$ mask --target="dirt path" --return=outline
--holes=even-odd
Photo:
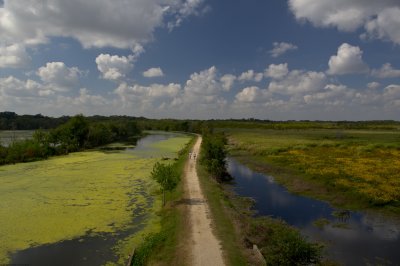
[[[215,266],[224,265],[222,251],[219,242],[212,231],[211,224],[212,223],[209,212],[209,208],[202,192],[196,170],[196,164],[202,139],[203,138],[199,137],[193,149],[193,153],[195,154],[195,158],[190,158],[185,171],[185,184],[186,196],[188,200],[190,231],[190,240],[188,243],[188,250],[190,253],[190,265]]]

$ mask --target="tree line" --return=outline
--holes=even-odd
[[[40,114],[32,115],[19,115],[13,112],[0,112],[0,130],[35,130],[40,128],[44,129],[48,129],[55,128],[60,125],[66,123],[71,117],[64,116],[57,118],[50,117],[44,116]]]
[[[295,129],[364,129],[387,130],[396,130],[400,128],[400,122],[391,120],[371,121],[314,121],[308,120],[294,121],[281,121],[263,120],[251,118],[247,119],[228,119],[220,120],[216,119],[206,120],[194,120],[188,119],[184,120],[174,119],[150,119],[143,117],[121,116],[102,116],[97,115],[86,117],[90,123],[117,121],[121,123],[132,122],[136,122],[139,128],[146,130],[180,131],[201,133],[203,128],[207,127],[218,128],[246,128],[253,129],[257,128],[264,129],[274,129],[278,130]],[[0,130],[23,130],[50,129],[55,128],[67,122],[71,117],[67,116],[63,116],[56,118],[40,115],[42,114],[30,115],[19,115],[13,112],[5,111],[7,112],[0,112]]]
[[[135,122],[140,129],[147,130],[177,131],[190,132],[201,132],[201,128],[203,127],[204,121],[194,120],[163,119],[150,119],[143,117],[137,117],[121,115],[105,116],[96,115],[94,116],[87,116],[86,119],[89,123],[104,123],[113,122],[124,123]],[[6,111],[4,112],[0,112],[0,130],[26,130],[49,129],[53,129],[65,123],[72,118],[69,116],[62,116],[57,118],[45,116],[40,114],[32,115],[19,115],[13,112]]]
[[[7,147],[0,145],[0,164],[7,164],[32,161],[49,158],[49,156],[66,154],[89,148],[93,148],[102,145],[117,141],[132,141],[134,137],[141,135],[142,131],[137,125],[137,123],[132,121],[126,122],[115,121],[95,122],[91,122],[82,115],[78,115],[71,118],[65,123],[53,129],[46,131],[40,129],[36,131],[31,139],[13,142]]]

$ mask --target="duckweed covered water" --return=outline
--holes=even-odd
[[[159,230],[159,222],[156,213],[161,204],[155,194],[159,187],[149,178],[154,163],[164,157],[176,157],[179,150],[191,139],[184,135],[159,134],[150,135],[138,142],[137,149],[128,148],[124,151],[109,152],[93,151],[74,153],[67,156],[55,157],[45,161],[5,166],[0,168],[0,264],[13,262],[30,263],[29,259],[36,254],[41,254],[41,264],[46,256],[46,248],[50,253],[59,246],[74,246],[78,243],[94,241],[95,251],[109,252],[109,256],[94,253],[92,260],[112,263],[123,264],[134,246],[138,244],[145,234]],[[75,258],[90,264],[90,256],[81,252],[81,258]],[[68,250],[74,250],[70,248],[59,253],[68,258]]]

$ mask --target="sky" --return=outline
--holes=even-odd
[[[0,0],[0,111],[11,111],[20,114],[41,114],[51,116],[73,115],[81,113],[85,115],[124,115],[154,118],[203,119],[253,118],[277,120],[400,120],[400,0],[392,0],[158,0]]]

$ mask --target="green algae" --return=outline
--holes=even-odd
[[[158,156],[142,157],[140,153],[133,150],[114,153],[106,153],[99,151],[80,152],[44,161],[22,164],[3,166],[0,172],[0,264],[10,263],[8,257],[11,253],[31,247],[54,243],[64,240],[73,239],[89,234],[94,235],[102,233],[117,233],[139,225],[131,224],[135,216],[146,214],[146,221],[142,221],[142,230],[121,240],[114,249],[120,259],[118,264],[122,264],[131,251],[133,245],[137,245],[145,234],[160,230],[159,219],[156,213],[161,207],[160,199],[153,200],[158,186],[149,178],[151,170],[155,162],[159,161],[167,152],[169,157],[175,157],[178,151],[191,139],[187,136],[179,135],[151,146],[159,151]]]
[[[182,136],[174,138],[169,138],[169,139],[156,142],[151,145],[154,149],[155,148],[160,151],[161,154],[166,157],[168,156],[173,157],[176,155],[176,147],[180,147],[182,148],[190,141],[191,137],[187,135],[182,135]]]

